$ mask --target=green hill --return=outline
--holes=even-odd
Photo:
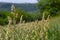
[[[15,7],[21,9],[25,11],[32,12],[30,11],[35,11],[35,13],[38,9],[36,4],[27,3],[23,4],[20,4],[14,3]],[[0,1],[0,10],[9,10],[10,11],[12,3],[1,3]]]

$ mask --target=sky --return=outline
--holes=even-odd
[[[0,2],[7,2],[12,3],[10,2],[15,3],[37,3],[37,0],[0,0]]]

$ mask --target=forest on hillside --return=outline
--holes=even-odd
[[[17,13],[19,16],[16,21],[19,21],[19,20],[22,14],[23,16],[23,20],[26,20],[24,21],[29,22],[37,20],[41,20],[42,18],[43,13],[45,16],[45,20],[49,14],[51,17],[59,16],[60,8],[60,2],[59,4],[60,1],[58,0],[57,1],[53,0],[54,1],[51,0],[47,1],[49,0],[44,1],[44,0],[39,1],[41,0],[38,0],[38,3],[32,4],[26,4],[28,3],[24,4],[14,4],[16,3],[13,4],[15,8],[16,11],[13,13]],[[5,25],[8,24],[8,20],[7,22],[8,18],[6,17],[11,16],[11,14],[12,10],[10,9],[15,9],[10,7],[12,7],[12,3],[0,3],[0,23],[1,25]],[[17,22],[17,23],[18,23],[19,22]]]

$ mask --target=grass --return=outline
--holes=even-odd
[[[0,26],[0,40],[60,40],[60,17],[56,17],[51,19],[50,20],[49,15],[46,21],[44,18],[44,14],[41,21],[36,20],[35,22],[24,23],[26,22],[24,21],[22,21],[22,17],[24,16],[21,16],[20,21],[20,23],[16,24],[16,21],[14,17],[13,24],[12,26],[11,24],[12,20],[10,19],[12,18],[8,17],[8,21],[9,21],[8,25],[2,26]],[[11,13],[14,14],[13,10],[12,11]],[[12,9],[14,9],[13,7],[15,6],[13,6]],[[15,16],[16,15],[14,15],[14,16]]]
[[[41,21],[36,20],[35,22],[25,23],[24,22],[22,23],[17,24],[13,25],[12,26],[9,22],[9,24],[5,26],[0,26],[0,40],[60,40],[60,17],[57,18],[57,17],[53,19],[49,19],[49,16],[46,21],[44,18],[44,16]]]

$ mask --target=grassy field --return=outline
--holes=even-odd
[[[36,20],[35,22],[25,23],[24,22],[22,23],[17,24],[13,25],[12,26],[9,22],[9,24],[4,26],[0,26],[0,40],[60,40],[60,17],[56,17],[51,19],[49,19],[49,16],[46,21],[43,16],[41,21]]]

